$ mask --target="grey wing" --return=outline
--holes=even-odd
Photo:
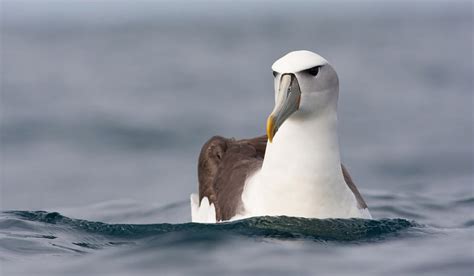
[[[203,145],[199,158],[198,167],[199,193],[199,200],[201,201],[203,197],[207,197],[212,204],[213,202],[216,209],[216,220],[227,220],[233,217],[238,212],[241,205],[241,196],[247,177],[253,172],[261,167],[266,148],[267,136],[262,136],[250,139],[239,140],[229,139],[218,136],[214,136]]]
[[[348,171],[342,163],[341,165],[344,178],[344,179],[347,185],[353,193],[356,198],[357,202],[357,205],[359,209],[365,209],[367,208],[367,204],[366,203],[362,197],[356,186],[351,177]]]

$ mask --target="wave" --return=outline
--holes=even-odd
[[[414,222],[399,218],[374,220],[360,219],[313,219],[279,216],[281,217],[254,217],[236,221],[213,224],[187,223],[175,224],[166,223],[152,224],[110,224],[70,218],[56,212],[34,211],[8,211],[3,213],[0,222],[0,229],[3,233],[12,234],[24,231],[36,232],[34,235],[48,239],[54,239],[56,233],[60,233],[65,231],[69,233],[73,232],[99,236],[106,238],[129,240],[137,240],[149,237],[155,237],[166,234],[175,233],[191,235],[197,238],[208,236],[236,235],[240,236],[285,239],[306,239],[318,241],[338,241],[342,242],[353,241],[365,241],[383,238],[387,235],[394,234],[412,227],[421,226]],[[47,234],[40,234],[45,228]],[[33,221],[35,225],[28,224]]]

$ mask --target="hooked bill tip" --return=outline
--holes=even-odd
[[[267,134],[269,142],[271,143],[274,135],[274,119],[273,115],[270,115],[267,120]]]

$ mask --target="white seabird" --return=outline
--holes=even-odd
[[[371,218],[366,204],[356,187],[345,167],[341,164],[337,131],[337,103],[339,91],[338,75],[333,68],[324,58],[310,51],[294,51],[277,60],[272,67],[274,76],[275,94],[275,106],[267,121],[267,135],[251,139],[237,140],[214,136],[202,148],[198,163],[199,194],[191,194],[192,221],[210,223],[256,216],[288,216],[312,218]]]

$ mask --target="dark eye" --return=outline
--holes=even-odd
[[[274,71],[273,70],[273,75],[275,78],[278,74],[278,72]]]
[[[319,70],[321,66],[317,66],[306,70],[304,71],[313,76],[316,76],[319,72]]]

